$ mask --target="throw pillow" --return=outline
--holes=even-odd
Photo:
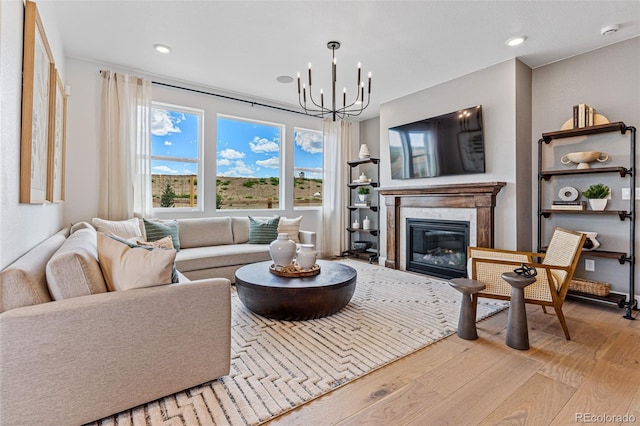
[[[135,218],[122,221],[114,221],[97,218],[93,218],[92,223],[98,232],[111,233],[125,239],[132,238],[142,238],[142,234],[139,223],[139,219]]]
[[[165,222],[155,221],[149,221],[144,218],[144,224],[146,235],[146,240],[150,242],[157,241],[167,236],[171,236],[174,249],[175,248],[178,252],[180,249],[179,232],[178,223],[176,220],[164,221]]]
[[[300,227],[303,216],[299,216],[298,218],[289,219],[285,217],[281,217],[277,229],[277,233],[287,233],[290,239],[297,243],[300,243],[299,236]]]
[[[136,240],[136,246],[142,246],[154,248],[169,249],[174,249],[172,238],[169,234],[167,236],[159,240],[150,242],[138,240]]]
[[[125,290],[168,284],[172,283],[172,274],[176,254],[176,250],[150,249],[144,247],[134,248],[125,243],[98,232],[97,238],[98,246],[98,258],[105,280],[110,291]]]
[[[277,238],[277,230],[280,217],[276,216],[272,218],[268,218],[260,219],[249,216],[249,243],[256,244],[268,244]]]

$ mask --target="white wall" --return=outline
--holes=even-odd
[[[629,126],[640,127],[640,37],[632,39],[574,57],[533,70],[532,93],[533,118],[532,123],[532,140],[538,140],[543,132],[558,130],[572,114],[572,106],[583,102],[593,107],[611,121],[623,121]],[[545,229],[551,229],[555,226],[565,226],[574,229],[599,232],[598,240],[603,244],[602,249],[607,248],[614,251],[628,251],[629,221],[622,222],[613,217],[579,215],[568,218],[556,215],[546,222]],[[554,146],[563,145],[562,149],[573,151],[600,150],[610,154],[612,161],[608,165],[624,165],[629,163],[629,135],[623,136],[616,133],[585,138],[575,138],[554,142]],[[556,189],[569,185],[583,191],[591,183],[603,182],[614,188],[608,208],[616,210],[628,210],[628,201],[622,201],[619,187],[624,184],[628,185],[628,180],[615,175],[585,175],[567,178],[553,178],[548,185]],[[628,264],[621,265],[615,260],[595,258],[596,269],[593,273],[584,271],[584,255],[576,272],[577,276],[612,283],[612,290],[621,293],[628,292]],[[535,152],[532,173],[533,193],[537,194],[537,143],[531,148]],[[640,276],[638,251],[640,242],[640,225],[636,223],[636,282]],[[636,164],[640,164],[640,151],[637,152]],[[636,174],[636,185],[640,187],[640,180]],[[636,294],[640,293],[640,288],[636,287]],[[533,224],[537,233],[537,223]],[[557,168],[565,167],[558,163]],[[640,207],[636,202],[636,210]]]
[[[527,115],[525,110],[519,111],[516,96],[517,89],[526,90],[527,73],[522,70],[523,64],[513,59],[381,105],[380,129],[381,183],[385,188],[400,187],[419,187],[457,183],[502,181],[508,183],[497,196],[497,205],[495,211],[495,246],[508,249],[517,249],[526,238],[519,240],[518,235],[531,233],[530,213],[528,218],[515,215],[518,197],[532,197],[528,180],[524,193],[518,190],[520,184],[517,180],[517,165],[523,162],[531,162],[530,153],[526,152],[522,157],[516,145],[530,143],[530,134],[523,139],[516,129],[517,116]],[[483,108],[486,173],[481,174],[402,180],[391,180],[388,140],[388,128],[480,104]],[[383,226],[381,237],[382,258],[386,257],[386,230]],[[381,210],[381,217],[386,217],[386,207]]]
[[[257,106],[207,95],[156,85],[152,85],[152,92],[154,101],[205,109],[204,188],[206,194],[203,212],[191,213],[158,213],[157,217],[189,217],[230,215],[237,216],[278,214],[289,217],[303,216],[302,229],[320,232],[320,208],[293,208],[293,186],[287,183],[293,180],[293,132],[295,127],[322,131],[322,119]],[[282,209],[259,210],[227,210],[216,212],[215,207],[215,191],[216,127],[218,113],[228,115],[282,124],[287,128],[282,143],[284,148],[281,160],[285,166],[281,184],[285,189]],[[70,222],[89,220],[97,215],[98,205],[98,180],[99,158],[98,139],[99,135],[100,81],[99,69],[108,69],[127,72],[105,64],[97,64],[69,58],[67,62],[68,84],[72,85],[72,95],[68,106],[67,161],[67,202],[65,206],[65,221]],[[359,126],[353,126],[352,138],[358,142]],[[191,88],[219,93],[220,91],[190,85]]]
[[[0,139],[0,223],[0,269],[5,267],[28,250],[60,229],[63,225],[63,204],[32,205],[19,203],[20,147],[22,67],[22,54],[24,5],[21,0],[1,0],[0,5]],[[40,14],[56,65],[65,82],[65,61],[54,12],[52,13],[50,5],[46,4],[39,5]]]

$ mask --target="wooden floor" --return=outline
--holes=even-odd
[[[505,345],[507,310],[478,323],[479,340],[465,341],[454,335],[350,383],[273,420],[269,425],[492,425],[496,424],[563,425],[577,423],[616,424],[640,424],[640,322],[623,319],[623,310],[614,306],[568,300],[563,307],[572,339],[566,342],[555,314],[542,312],[539,306],[527,306],[531,350],[519,352]],[[621,417],[597,418],[604,415]]]

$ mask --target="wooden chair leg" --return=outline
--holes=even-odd
[[[546,306],[542,305],[541,304],[542,309],[545,314],[547,313]]]
[[[560,305],[554,305],[554,307],[555,311],[565,335],[566,339],[566,340],[570,340],[570,336],[565,318],[562,310],[562,306]]]

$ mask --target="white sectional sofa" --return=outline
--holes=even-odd
[[[268,244],[249,244],[250,226],[249,217],[216,217],[214,218],[178,219],[180,249],[176,257],[176,266],[178,270],[190,279],[199,279],[215,277],[222,277],[234,282],[234,274],[237,269],[244,265],[256,262],[266,261],[270,259]],[[316,245],[316,232],[300,230],[298,236],[300,243]]]
[[[107,291],[106,278],[98,261],[97,232],[90,224],[83,223],[62,230],[35,247],[0,273],[0,425],[70,425],[87,423],[212,380],[230,372],[231,318],[230,282],[236,269],[245,264],[269,259],[268,244],[249,244],[249,218],[218,218],[178,219],[180,251],[176,253],[175,264],[181,276],[180,283],[155,285],[123,291]],[[315,244],[315,233],[299,231],[300,242]]]

